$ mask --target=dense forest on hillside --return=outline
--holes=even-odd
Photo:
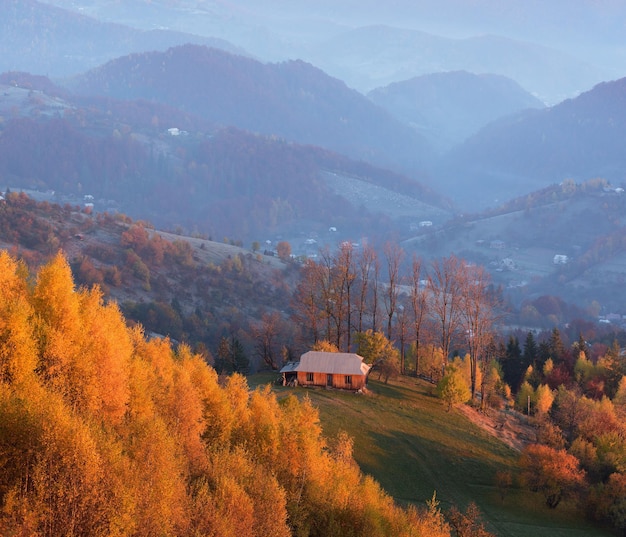
[[[444,205],[442,198],[413,179],[316,147],[298,145],[279,138],[256,135],[233,128],[218,128],[213,124],[165,105],[143,101],[119,101],[112,99],[71,97],[44,78],[16,73],[5,73],[1,81],[11,85],[19,84],[34,111],[29,118],[11,114],[0,125],[0,172],[5,186],[54,191],[59,195],[77,200],[84,194],[94,195],[101,211],[117,206],[127,213],[170,229],[179,226],[214,237],[259,240],[262,233],[284,232],[300,221],[326,222],[332,219],[345,229],[378,229],[381,234],[389,228],[389,222],[377,215],[353,206],[336,194],[322,175],[323,171],[336,172],[371,182],[433,204]],[[64,98],[50,105],[47,95]],[[168,134],[168,128],[177,128],[178,137]]]
[[[237,374],[223,380],[184,344],[174,349],[167,339],[147,339],[140,328],[127,328],[116,304],[104,304],[100,290],[75,289],[67,262],[60,254],[31,277],[22,265],[2,251],[0,258],[2,336],[0,346],[0,520],[5,533],[37,535],[212,535],[235,536],[340,535],[449,536],[451,531],[434,501],[422,509],[397,507],[372,478],[362,475],[352,458],[350,438],[343,436],[328,440],[323,437],[315,409],[292,396],[279,400],[266,389],[249,392],[245,379]]]

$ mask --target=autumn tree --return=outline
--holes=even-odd
[[[34,373],[38,365],[38,348],[31,320],[34,313],[28,293],[28,288],[25,276],[25,267],[10,257],[5,250],[0,252],[0,381],[9,382],[19,385],[34,380]]]
[[[579,462],[577,458],[563,450],[558,450],[545,445],[531,444],[524,449],[520,458],[521,478],[524,485],[533,492],[541,492],[544,496],[547,506],[552,509],[557,507],[562,500],[574,497],[584,484],[585,472],[579,468]]]
[[[345,323],[345,351],[349,350],[351,346],[352,318],[353,300],[353,286],[357,277],[354,258],[354,252],[352,244],[347,242],[343,242],[340,247],[335,259],[336,285],[336,295],[341,314],[338,323],[338,327]],[[337,345],[340,348],[339,337]]]
[[[312,345],[311,349],[312,351],[329,352],[334,352],[338,354],[339,350],[337,346],[327,340],[320,340]]]
[[[249,368],[249,361],[245,353],[243,346],[240,341],[234,334],[229,337],[222,336],[217,351],[217,357],[215,363],[215,367],[219,372],[230,373],[246,373]]]
[[[307,259],[301,271],[301,277],[294,293],[292,302],[294,310],[294,317],[297,323],[301,325],[303,329],[309,332],[313,343],[323,338],[323,325],[325,318],[326,309],[323,303],[324,277],[323,268],[313,260]],[[325,334],[326,339],[329,338],[328,330]]]
[[[470,502],[464,512],[460,511],[456,506],[452,507],[448,515],[451,526],[459,537],[493,537],[493,535],[487,531],[481,519],[482,515],[478,507],[474,502]]]
[[[468,385],[460,369],[454,365],[450,364],[446,367],[445,373],[437,385],[437,394],[447,405],[447,411],[449,411],[453,405],[467,402],[471,398],[471,393]]]
[[[370,294],[374,294],[377,292],[376,283],[371,281],[372,275],[375,271],[376,275],[378,270],[374,268],[378,264],[378,260],[376,252],[370,245],[364,245],[357,262],[358,268],[358,277],[357,281],[358,289],[356,331],[360,333],[364,331],[364,324],[365,318],[368,314],[367,305],[370,300]]]
[[[357,345],[357,353],[364,358],[365,363],[372,364],[373,369],[379,371],[379,378],[383,376],[385,383],[399,373],[399,367],[398,352],[390,341],[380,332],[375,332],[369,329],[365,332],[356,334],[355,338]]]
[[[591,503],[595,511],[596,518],[609,521],[616,529],[621,530],[623,534],[626,530],[626,473],[612,473],[605,483],[600,483],[593,488],[591,494]]]
[[[404,256],[404,251],[395,243],[389,242],[385,244],[384,250],[387,273],[387,282],[384,293],[384,304],[387,317],[387,326],[386,335],[388,339],[392,339],[392,327],[394,315],[396,314],[401,274],[400,270],[402,261]]]
[[[276,249],[278,257],[282,260],[285,261],[290,259],[291,253],[292,251],[290,243],[286,241],[281,241],[277,243]]]

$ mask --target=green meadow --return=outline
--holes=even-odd
[[[370,379],[368,395],[334,390],[272,386],[279,399],[290,393],[309,398],[318,409],[324,434],[331,440],[340,431],[346,431],[354,440],[354,457],[364,472],[373,476],[398,503],[422,505],[435,494],[443,511],[454,505],[463,510],[471,500],[477,504],[490,531],[501,537],[602,537],[613,535],[609,530],[597,528],[582,516],[576,505],[565,503],[554,509],[547,508],[541,495],[521,489],[516,482],[518,453],[501,441],[471,422],[454,408],[449,413],[435,394],[432,384],[412,378],[402,378],[387,384]],[[513,477],[513,484],[503,497],[494,482],[497,471],[510,471]],[[249,378],[250,387],[266,384],[277,377],[276,373],[262,373]]]

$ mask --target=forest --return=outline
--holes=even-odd
[[[291,535],[385,535],[448,536],[451,530],[434,500],[423,507],[399,508],[372,478],[362,474],[353,459],[350,437],[323,438],[318,415],[310,403],[292,396],[279,400],[266,388],[249,391],[245,378],[237,374],[222,378],[185,344],[175,347],[166,339],[148,339],[139,327],[129,328],[115,303],[105,303],[98,288],[75,288],[67,260],[58,254],[35,275],[4,251],[0,255],[0,331],[0,520],[4,535],[134,535],[286,536]]]
[[[465,522],[473,528],[467,535],[487,535],[475,506],[442,511],[435,498],[427,505],[402,508],[355,464],[349,437],[325,438],[316,410],[306,398],[279,397],[266,387],[250,391],[244,375],[259,369],[275,370],[307,349],[355,350],[374,366],[373,375],[387,382],[399,376],[428,380],[448,410],[465,402],[487,415],[514,411],[526,417],[536,436],[520,455],[518,475],[496,475],[501,490],[518,485],[543,496],[549,509],[574,502],[596,523],[624,528],[626,487],[626,361],[621,350],[625,336],[579,317],[550,330],[504,330],[505,320],[515,313],[483,269],[453,256],[426,262],[389,243],[380,251],[345,243],[299,265],[285,253],[281,270],[267,267],[260,253],[227,257],[218,265],[202,263],[198,256],[207,243],[193,247],[186,239],[165,239],[149,225],[120,215],[91,214],[74,207],[35,202],[23,194],[9,193],[0,206],[0,237],[23,247],[2,252],[0,351],[2,391],[0,431],[2,521],[12,534],[143,535],[164,524],[168,535],[343,535],[454,535]],[[556,319],[568,305],[547,295],[525,306],[543,319]],[[153,299],[117,302],[110,298],[129,286]],[[235,515],[242,522],[238,530],[224,521]],[[279,514],[269,530],[264,517]],[[71,259],[57,252],[60,247],[75,253]],[[144,496],[146,481],[156,494]]]

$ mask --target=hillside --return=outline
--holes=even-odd
[[[130,101],[72,96],[46,79],[22,73],[6,73],[0,77],[4,95],[0,103],[0,111],[7,114],[7,120],[0,125],[0,174],[5,187],[55,191],[60,200],[76,204],[87,194],[94,197],[96,211],[116,209],[135,218],[144,219],[163,229],[179,228],[221,240],[225,237],[246,242],[272,240],[277,236],[295,238],[335,226],[341,230],[343,240],[387,233],[395,226],[398,216],[393,205],[362,203],[339,185],[339,176],[380,188],[386,198],[402,195],[426,214],[449,214],[449,203],[421,181],[317,147],[297,144],[273,137],[254,134],[234,128],[221,128],[202,118],[167,105],[142,100]]]
[[[580,183],[569,181],[533,192],[481,213],[466,214],[442,225],[423,229],[402,243],[406,251],[429,257],[442,256],[451,251],[469,261],[485,266],[490,273],[495,284],[501,285],[516,305],[543,295],[555,295],[591,313],[600,305],[602,314],[624,311],[620,295],[614,292],[615,287],[620,285],[626,247],[624,243],[626,199],[620,187],[616,187],[604,180],[595,179]],[[564,256],[563,262],[555,263],[555,256]]]
[[[89,287],[96,284],[101,287],[106,300],[116,300],[130,321],[141,322],[149,332],[186,342],[206,353],[207,358],[215,354],[221,337],[238,337],[246,348],[253,370],[261,365],[253,353],[253,327],[266,313],[277,312],[280,318],[287,318],[287,309],[295,276],[287,264],[272,256],[266,256],[232,245],[156,231],[148,224],[136,222],[121,214],[98,213],[94,215],[75,205],[59,205],[46,201],[38,202],[22,193],[9,193],[0,204],[0,247],[20,257],[34,270],[59,251],[63,251],[71,267],[77,284]],[[284,344],[294,344],[286,329]]]
[[[58,254],[33,274],[4,251],[0,251],[0,317],[3,321],[0,343],[0,494],[0,526],[4,535],[115,535],[132,537],[213,535],[257,537],[289,537],[293,535],[349,537],[405,537],[429,531],[431,537],[450,537],[451,531],[438,507],[407,509],[397,505],[372,478],[363,474],[352,457],[350,440],[343,436],[323,437],[318,414],[309,402],[288,398],[280,402],[267,388],[251,392],[241,374],[223,378],[186,345],[173,346],[168,340],[149,337],[140,329],[128,326],[116,305],[104,302],[98,289],[75,288],[68,263]]]
[[[444,156],[437,174],[442,188],[466,207],[477,206],[482,208],[494,204],[494,200],[503,201],[539,188],[569,179],[579,182],[595,178],[604,178],[618,185],[623,181],[626,164],[622,143],[626,127],[626,78],[600,84],[579,96],[547,109],[528,111],[494,122]]]
[[[488,74],[477,75],[466,71],[457,71],[425,75],[372,90],[367,96],[374,102],[387,110],[400,120],[408,123],[430,140],[441,150],[449,149],[470,136],[492,121],[528,108],[544,108],[543,103],[521,88],[516,82],[503,76]]]
[[[507,431],[515,434],[519,446],[534,439],[535,431],[513,412],[509,414],[493,411],[489,418],[502,429],[493,429],[485,419],[481,427],[468,418],[472,409],[455,409],[449,413],[433,393],[433,386],[423,381],[406,378],[384,384],[373,375],[369,382],[369,395],[360,396],[335,390],[272,387],[280,398],[295,392],[301,398],[308,398],[319,409],[321,425],[326,434],[334,435],[343,430],[354,437],[354,457],[363,471],[375,477],[392,496],[402,503],[421,504],[430,499],[435,490],[444,512],[452,505],[466,505],[471,501],[477,502],[489,530],[500,537],[525,537],[531,533],[538,537],[559,535],[584,536],[607,536],[611,534],[595,528],[582,518],[574,503],[564,506],[562,511],[549,510],[542,502],[541,496],[523,491],[515,483],[502,500],[495,484],[495,472],[509,470],[516,476],[518,452],[496,436]],[[268,375],[255,375],[250,378],[251,386],[261,385],[269,380]]]
[[[79,94],[107,96],[122,99],[148,99],[175,106],[216,123],[276,137],[303,144],[311,144],[386,167],[422,169],[430,148],[423,138],[356,91],[310,64],[299,60],[268,64],[212,48],[188,45],[169,49],[166,53],[153,52],[122,57],[68,81],[68,87]]]

